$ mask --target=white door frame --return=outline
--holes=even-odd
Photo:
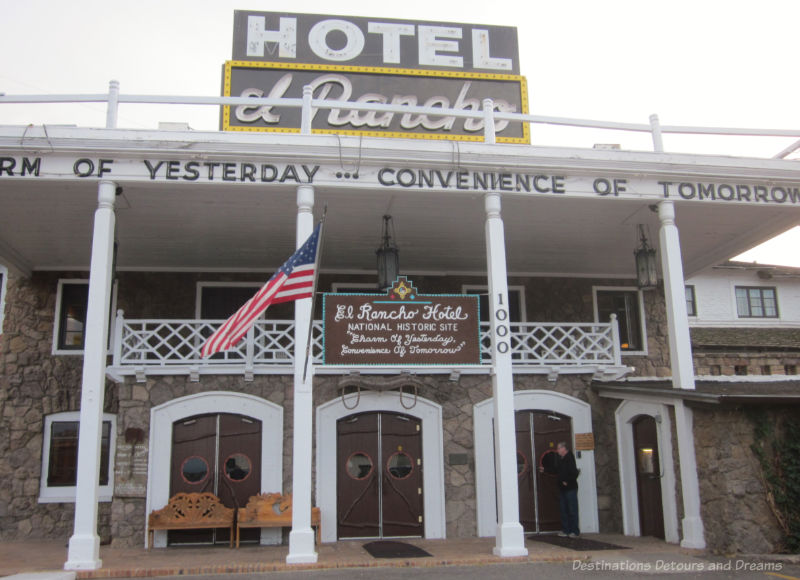
[[[172,441],[172,426],[174,422],[196,415],[223,413],[239,414],[259,420],[262,424],[261,461],[261,492],[282,492],[283,442],[283,409],[279,405],[258,397],[241,393],[212,391],[174,399],[151,409],[146,508],[146,514],[165,505],[169,499]],[[155,530],[154,547],[166,547],[167,537],[166,531]],[[280,543],[280,538],[271,530],[264,530],[262,536],[261,543]],[[147,546],[147,523],[145,523],[144,542]]]
[[[377,392],[373,391],[363,391],[358,395],[346,395],[346,404],[351,407],[358,400],[356,408],[347,408],[341,396],[317,407],[316,455],[317,459],[316,482],[316,501],[321,511],[322,542],[335,542],[337,538],[337,491],[336,484],[337,454],[337,421],[344,417],[364,412],[386,411],[408,415],[422,420],[424,531],[425,539],[444,539],[446,535],[442,414],[440,405],[421,397],[412,398],[407,392],[401,402],[401,394],[396,391]],[[410,409],[405,407],[415,400],[416,404]]]
[[[625,400],[615,410],[623,523],[624,535],[641,536],[634,447],[633,421],[636,417],[644,415],[652,417],[656,420],[659,461],[662,473],[661,482],[662,503],[664,522],[665,540],[670,543],[679,543],[676,492],[676,478],[674,469],[670,415],[668,405],[663,403]]]
[[[475,449],[477,532],[479,537],[491,537],[495,535],[497,521],[492,420],[493,416],[492,399],[490,398],[474,405],[474,433]],[[561,393],[545,390],[528,390],[514,392],[514,403],[515,411],[530,410],[540,410],[551,411],[570,417],[572,421],[573,433],[592,433],[591,407],[588,403]],[[580,451],[581,458],[575,452],[577,465],[581,472],[579,482],[579,523],[581,531],[587,533],[597,533],[599,529],[594,451]]]

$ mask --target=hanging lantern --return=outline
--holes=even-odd
[[[652,289],[658,286],[658,276],[656,258],[656,250],[650,247],[644,231],[644,226],[639,224],[639,234],[641,246],[634,251],[637,277],[637,284],[640,289]]]
[[[378,288],[382,291],[387,290],[394,282],[399,274],[399,251],[392,238],[393,229],[392,218],[388,215],[383,215],[383,226],[381,246],[376,250],[378,279]]]

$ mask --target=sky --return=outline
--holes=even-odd
[[[222,64],[231,58],[233,10],[294,12],[517,26],[519,40],[521,74],[527,77],[531,114],[638,123],[648,123],[650,114],[657,113],[662,124],[783,129],[799,129],[797,96],[800,92],[800,75],[796,75],[796,41],[800,10],[799,0],[493,0],[405,0],[401,2],[294,0],[0,0],[0,91],[9,94],[94,94],[107,92],[110,79],[118,80],[123,94],[206,96],[220,94]],[[76,124],[82,126],[104,126],[105,106],[98,104],[40,105],[4,105],[0,105],[0,124]],[[665,151],[771,157],[793,143],[794,139],[664,136]],[[196,130],[217,130],[219,117],[215,107],[122,105],[118,116],[120,128],[156,128],[160,121],[186,122]],[[596,143],[616,143],[624,149],[651,150],[650,135],[533,125],[532,144],[589,147]],[[800,267],[800,227],[795,227],[777,241],[743,255],[739,259]]]

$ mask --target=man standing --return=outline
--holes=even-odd
[[[578,488],[577,479],[579,474],[574,455],[567,447],[566,442],[559,442],[556,449],[559,459],[556,468],[556,473],[559,492],[559,501],[562,525],[562,531],[559,536],[575,538],[580,537],[577,492]]]

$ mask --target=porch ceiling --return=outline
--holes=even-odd
[[[274,270],[293,251],[296,219],[295,186],[261,188],[208,185],[130,183],[117,200],[118,269],[175,270]],[[479,194],[436,194],[406,190],[396,192],[315,188],[317,215],[325,203],[329,204],[323,258],[324,270],[374,271],[376,248],[380,242],[381,215],[392,214],[403,272],[484,272],[486,263],[483,196]],[[508,195],[502,199],[509,273],[632,277],[637,224],[647,224],[653,244],[657,246],[659,220],[649,207],[651,200],[578,199]],[[11,256],[31,269],[89,269],[93,216],[97,201],[97,182],[13,181],[0,182],[0,256]],[[676,204],[686,275],[733,256],[792,225],[785,208],[703,204]]]

